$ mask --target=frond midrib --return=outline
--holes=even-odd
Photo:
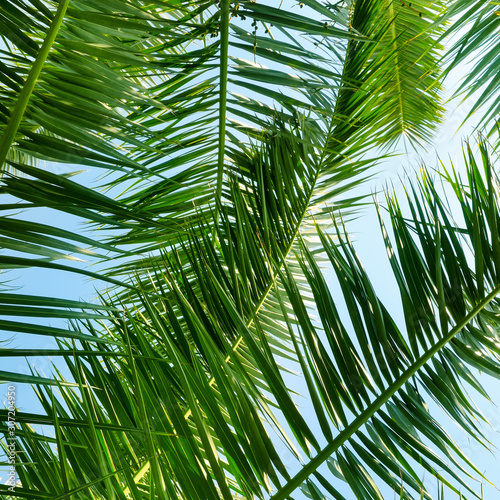
[[[229,0],[221,0],[220,9],[220,69],[219,80],[220,91],[219,114],[219,131],[218,146],[217,169],[216,194],[216,203],[215,221],[214,225],[217,226],[219,215],[219,207],[221,202],[223,183],[225,154],[226,146],[226,125],[227,103],[228,64],[229,50]]]
[[[430,348],[408,368],[359,415],[332,441],[307,464],[284,486],[273,495],[269,500],[284,500],[308,478],[349,439],[381,409],[420,369],[438,353],[489,304],[495,299],[500,292],[500,284],[499,284],[483,299],[451,330],[438,342]]]
[[[27,77],[8,122],[2,138],[0,142],[0,175],[4,163],[14,140],[39,77],[60,29],[62,25],[70,0],[63,0],[59,2],[57,10],[45,38]]]
[[[391,29],[392,43],[394,51],[395,56],[395,69],[396,83],[400,116],[399,118],[401,127],[401,134],[404,135],[406,127],[405,126],[405,117],[402,90],[400,70],[401,70],[400,62],[399,49],[400,51],[397,41],[398,37],[396,31],[396,17],[393,0],[389,0],[389,14],[391,25]]]

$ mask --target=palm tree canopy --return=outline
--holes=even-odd
[[[466,386],[485,395],[473,369],[498,377],[500,372],[497,332],[500,283],[498,177],[493,167],[495,154],[484,139],[465,149],[466,180],[453,165],[435,174],[425,168],[417,180],[406,186],[405,202],[390,194],[378,209],[381,232],[399,295],[400,313],[384,305],[357,255],[346,229],[364,198],[352,193],[400,140],[414,148],[430,143],[444,115],[442,81],[451,66],[487,43],[488,49],[464,84],[473,93],[483,87],[476,108],[494,102],[484,121],[496,116],[496,80],[492,61],[497,42],[489,4],[467,25],[467,15],[477,2],[395,2],[391,0],[243,2],[113,0],[5,0],[0,15],[1,50],[0,75],[0,237],[2,270],[38,268],[95,278],[100,285],[99,301],[87,302],[18,292],[6,283],[0,294],[1,332],[47,336],[57,343],[46,350],[6,345],[0,352],[3,358],[50,356],[56,360],[51,377],[36,371],[0,371],[2,381],[33,384],[41,410],[16,412],[17,487],[0,486],[6,498],[184,499],[295,498],[299,491],[313,499],[346,497],[383,499],[382,483],[403,498],[433,498],[421,478],[424,470],[462,498],[481,498],[471,479],[482,475],[426,405],[429,398],[476,441],[489,445],[478,423],[483,417],[467,395]],[[462,210],[458,219],[434,182],[439,175]],[[66,214],[86,225],[64,229],[53,214]],[[298,405],[294,372],[301,373],[305,408]],[[442,38],[459,32],[462,38],[445,54]],[[1,429],[7,439],[11,430],[8,408],[2,411]],[[335,274],[337,292],[326,283],[325,267]],[[77,171],[84,168],[94,173],[94,184]]]

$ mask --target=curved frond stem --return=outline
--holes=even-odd
[[[396,29],[396,15],[394,9],[393,1],[391,0],[389,3],[389,14],[391,21],[391,33],[393,40],[393,45],[395,53],[395,64],[396,72],[395,70],[397,91],[399,103],[401,125],[402,127],[402,134],[404,135],[405,130],[404,129],[405,117],[404,113],[403,98],[402,94],[403,92],[401,85],[400,66],[400,56],[398,52],[397,36]]]
[[[272,496],[269,500],[284,500],[315,472],[329,458],[342,446],[386,404],[420,369],[438,353],[492,301],[500,292],[500,284],[499,284],[483,299],[451,330],[438,342],[430,348],[406,370],[375,400],[334,439],[306,465],[285,485]]]
[[[280,261],[276,267],[272,278],[263,293],[261,299],[256,305],[253,313],[246,326],[250,328],[270,293],[276,286],[278,277],[300,233],[303,222],[310,207],[311,201],[314,195],[316,186],[321,174],[321,168],[318,168],[314,177],[311,183],[311,187],[309,195],[304,205],[304,209],[298,218],[298,222],[292,237],[290,239],[289,245],[285,248]],[[225,358],[226,363],[230,361],[232,353],[237,351],[243,340],[243,336],[241,334],[236,340],[232,346],[231,351]],[[333,119],[328,126],[326,145],[337,129]],[[327,155],[326,147],[322,153],[319,164],[321,165],[325,162]],[[211,387],[215,382],[215,378],[211,377],[209,384]],[[189,410],[185,415],[187,419],[190,414]]]
[[[298,218],[298,223],[288,245],[283,252],[280,261],[275,268],[275,271],[268,285],[262,294],[261,300],[256,304],[252,315],[246,324],[247,329],[251,327],[270,293],[276,286],[278,278],[293,247],[300,233],[303,222],[310,207],[311,201],[315,193],[315,189],[323,169],[319,166],[311,183],[309,195],[304,205],[304,209]],[[331,120],[328,126],[325,143],[325,147],[322,152],[319,161],[320,166],[326,162],[328,155],[328,148],[326,147],[339,128],[338,124],[336,124],[335,120]],[[231,356],[238,350],[243,340],[243,336],[240,334],[232,345],[231,350],[225,359],[226,364],[231,360]],[[209,382],[209,386],[213,386],[216,378],[212,376]],[[189,409],[184,415],[187,420],[192,415]],[[339,106],[339,101],[336,102],[336,111]]]
[[[56,38],[65,16],[70,0],[60,0],[56,13],[41,47],[33,64],[28,75],[10,118],[3,136],[0,142],[0,172],[22,120],[32,94],[34,88]]]
[[[224,167],[226,143],[226,125],[227,103],[228,62],[229,32],[229,0],[221,0],[220,15],[220,84],[219,121],[218,158],[216,193],[216,198],[215,227],[217,226],[219,217],[219,204],[221,201],[223,182]]]

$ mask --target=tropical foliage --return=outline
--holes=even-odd
[[[486,480],[442,426],[439,408],[477,442],[489,446],[479,422],[484,419],[465,389],[485,395],[476,370],[499,377],[500,211],[496,153],[485,139],[464,149],[465,176],[451,164],[434,173],[427,169],[406,186],[405,201],[388,192],[384,203],[375,205],[398,295],[399,311],[385,306],[360,261],[348,233],[350,220],[369,199],[353,193],[401,143],[417,148],[430,143],[444,115],[442,81],[452,67],[476,54],[476,67],[461,89],[471,98],[480,95],[474,110],[488,106],[481,123],[491,130],[500,97],[494,62],[497,45],[495,6],[482,0],[449,2],[375,0],[282,2],[177,0],[4,0],[0,14],[0,169],[0,265],[5,277],[0,295],[0,331],[16,339],[0,349],[2,359],[54,358],[53,375],[18,369],[0,370],[1,381],[33,385],[40,409],[16,411],[16,486],[0,485],[5,498],[54,499],[133,499],[334,498],[383,499],[389,490],[402,499],[433,498],[421,476],[424,471],[461,498],[480,498],[479,488],[469,485],[473,477]],[[99,300],[87,302],[15,290],[7,280],[12,273],[41,269],[95,279]],[[8,408],[0,410],[5,453],[11,429]],[[30,345],[31,335],[53,340],[42,349]],[[448,186],[447,199],[438,188],[437,178]],[[461,213],[450,213],[453,198]],[[441,47],[452,36],[451,50]]]

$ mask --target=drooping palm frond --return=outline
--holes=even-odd
[[[442,91],[440,70],[436,63],[443,48],[438,42],[444,28],[434,21],[444,12],[444,4],[440,2],[395,2],[391,0],[354,2],[350,26],[353,31],[361,33],[377,43],[365,43],[354,39],[349,42],[343,76],[346,83],[344,92],[340,94],[337,110],[341,116],[348,117],[351,124],[360,127],[368,125],[376,136],[378,144],[386,147],[392,145],[403,137],[415,146],[430,142],[433,132],[442,119],[444,111],[440,97]]]
[[[366,55],[349,49],[342,57],[348,39],[356,39],[378,47],[385,43],[382,30],[368,38],[345,25],[365,3],[353,4],[350,14],[346,9],[309,2],[307,8],[326,19],[326,23],[273,5],[240,4],[228,13],[226,7],[194,2],[177,5],[129,0],[118,10],[114,2],[72,2],[36,77],[36,84],[24,109],[17,106],[29,69],[42,52],[36,52],[56,14],[56,3],[9,4],[6,43],[15,46],[7,53],[2,67],[5,127],[22,117],[15,138],[3,137],[14,151],[44,160],[71,162],[112,173],[107,185],[113,192],[127,190],[118,200],[88,187],[87,182],[37,166],[21,163],[11,156],[0,186],[4,199],[0,226],[4,248],[14,251],[0,256],[3,269],[33,266],[75,272],[126,288],[120,299],[140,306],[127,281],[138,276],[143,289],[155,294],[154,270],[163,266],[159,251],[173,250],[182,263],[189,265],[189,258],[182,255],[201,236],[219,231],[213,224],[217,211],[226,210],[227,232],[231,233],[234,185],[240,184],[247,205],[264,217],[263,235],[268,239],[281,229],[267,281],[252,293],[256,312],[263,304],[298,235],[307,236],[308,218],[330,220],[320,202],[352,203],[338,198],[372,161],[361,156],[379,141],[375,116],[365,98],[344,106],[355,75],[342,76],[342,67],[365,67]],[[39,223],[35,214],[42,207],[98,224],[106,230],[103,237]],[[113,261],[113,266],[106,274],[56,262],[72,254]],[[380,73],[368,71],[358,76],[359,86],[379,79]],[[273,62],[273,70],[240,58],[242,51],[261,62]],[[38,325],[23,321],[23,331],[36,331]],[[312,50],[315,42],[324,49],[322,58]],[[3,323],[7,331],[22,327],[10,322]],[[248,33],[248,19],[252,19],[256,34]],[[408,93],[397,96],[397,101],[412,100]],[[218,29],[225,37],[212,41]],[[272,171],[275,178],[257,178]],[[378,12],[373,8],[369,17],[377,18]],[[290,95],[280,90],[287,83]],[[338,48],[322,41],[339,42]],[[24,209],[22,217],[11,211]],[[30,16],[37,8],[43,14]],[[184,269],[189,280],[193,271]]]
[[[289,483],[289,473],[268,432],[282,423],[274,414],[282,412],[294,437],[287,437],[287,429],[278,430],[293,456],[313,457],[322,447],[288,390],[282,359],[295,359],[302,348],[294,343],[299,316],[281,280],[288,279],[303,295],[311,289],[293,255],[299,240],[318,235],[311,221],[334,223],[322,203],[332,200],[335,208],[352,209],[358,200],[341,200],[357,175],[373,162],[364,155],[374,146],[394,139],[397,129],[422,140],[432,128],[438,106],[420,96],[428,90],[424,70],[433,67],[433,41],[423,51],[422,35],[397,31],[399,15],[380,15],[386,4],[357,1],[349,8],[305,2],[307,13],[283,6],[244,2],[236,6],[198,2],[71,2],[23,114],[10,148],[39,159],[77,164],[107,172],[107,194],[90,189],[84,181],[20,162],[17,155],[8,156],[8,168],[1,181],[2,194],[10,195],[1,207],[7,215],[0,222],[7,248],[19,253],[0,256],[3,268],[35,266],[72,270],[126,288],[99,315],[75,312],[76,303],[16,295],[26,321],[2,321],[3,331],[42,333],[79,342],[40,352],[11,349],[9,356],[49,354],[65,360],[72,377],[68,390],[60,373],[53,379],[4,372],[1,378],[61,387],[62,399],[39,387],[45,415],[21,415],[20,439],[27,456],[44,464],[37,471],[28,465],[22,469],[18,496],[101,498],[212,498],[259,495]],[[18,114],[21,86],[41,52],[25,47],[15,36],[27,30],[39,46],[54,17],[56,3],[45,2],[45,16],[30,16],[35,0],[19,9],[16,2],[9,2],[14,50],[9,51],[3,71],[6,128]],[[28,215],[43,206],[104,226],[104,236],[93,236],[36,222]],[[53,262],[67,252],[88,255],[87,243],[115,258],[110,270],[98,273]],[[49,316],[92,320],[88,327],[57,328],[35,324],[33,318]],[[56,438],[45,439],[34,424],[57,427]],[[396,87],[403,74],[414,83],[406,89]],[[375,113],[370,105],[374,94],[385,113]],[[423,19],[416,32],[427,32],[432,25]],[[22,222],[11,210],[28,209]],[[366,32],[353,24],[361,18],[366,22]],[[287,312],[291,326],[282,320]]]
[[[382,228],[392,270],[397,281],[405,325],[400,327],[380,301],[349,240],[339,232],[340,246],[319,229],[320,243],[336,273],[349,322],[339,316],[339,297],[334,298],[310,249],[303,243],[298,259],[309,293],[295,268],[287,266],[277,277],[276,294],[282,311],[264,311],[249,318],[245,304],[251,300],[251,285],[244,282],[258,273],[257,261],[249,260],[255,268],[244,273],[245,261],[232,267],[239,270],[237,278],[221,265],[216,254],[192,250],[193,265],[202,293],[201,299],[184,275],[180,262],[165,262],[163,304],[142,295],[144,313],[117,310],[107,335],[115,346],[84,341],[79,355],[70,343],[61,343],[58,355],[65,358],[78,387],[59,387],[66,405],[59,404],[42,385],[39,389],[46,414],[19,414],[21,447],[29,459],[19,474],[39,498],[150,498],[274,498],[287,498],[301,487],[316,499],[325,494],[342,500],[340,478],[347,482],[356,499],[383,498],[376,484],[384,481],[403,498],[431,498],[420,478],[421,467],[465,498],[481,498],[465,479],[471,474],[482,476],[430,412],[421,393],[425,393],[473,438],[487,445],[476,422],[482,419],[465,390],[465,384],[484,392],[467,365],[498,377],[500,358],[496,336],[500,287],[498,242],[495,235],[499,227],[498,176],[493,172],[485,143],[480,144],[480,162],[467,150],[468,182],[462,184],[453,168],[444,174],[462,207],[462,219],[457,226],[427,173],[409,190],[410,214],[404,216],[395,197],[387,199],[394,239]],[[299,408],[286,382],[294,362],[300,367],[318,423],[314,425]],[[265,247],[265,242],[257,237],[250,241],[249,219],[234,226],[246,234],[248,256]],[[288,337],[273,336],[266,323],[266,314],[284,321]],[[31,426],[58,423],[56,440],[47,440]],[[283,462],[284,449],[297,464],[298,472],[293,476]],[[30,465],[39,453],[47,456],[44,473]],[[477,251],[472,269],[464,250],[469,245]],[[227,332],[239,337],[243,348],[235,351]],[[97,459],[90,463],[79,450],[92,450]],[[310,300],[314,301],[319,321],[312,319]],[[18,488],[18,496],[30,496],[31,490]],[[58,478],[49,486],[43,477]],[[59,445],[55,456],[50,443]],[[280,367],[286,357],[289,368]]]
[[[456,94],[462,94],[467,98],[472,98],[475,102],[466,117],[468,119],[474,116],[477,127],[487,127],[491,128],[496,124],[498,115],[500,111],[500,101],[498,97],[498,91],[500,84],[496,63],[500,49],[499,30],[500,23],[498,3],[481,0],[477,1],[456,1],[447,15],[455,18],[446,34],[451,38],[453,45],[447,55],[449,62],[449,71],[462,65],[470,66]]]
[[[125,213],[111,200],[100,197],[108,217],[89,212],[85,183],[67,183],[65,188],[80,192],[62,192],[58,175],[48,180],[44,169],[30,169],[29,178],[17,183],[18,173],[27,167],[11,165],[11,178],[4,191],[37,206],[44,205],[67,211],[121,233],[112,243],[134,245],[150,250],[182,241],[187,228],[195,232],[198,223],[205,227],[223,199],[226,180],[225,171],[231,168],[232,148],[238,150],[247,133],[258,143],[267,138],[276,120],[294,125],[303,113],[309,113],[308,126],[317,121],[316,147],[328,152],[329,163],[317,168],[333,174],[341,154],[351,162],[372,145],[377,118],[364,99],[346,106],[335,102],[338,94],[343,102],[352,85],[364,87],[371,96],[388,82],[382,77],[395,67],[391,58],[405,59],[404,67],[421,67],[412,61],[422,46],[406,52],[394,50],[394,41],[386,41],[394,26],[363,32],[351,23],[350,31],[346,23],[363,15],[369,26],[378,24],[382,6],[356,2],[350,9],[307,2],[308,16],[283,7],[245,2],[229,8],[224,1],[219,8],[208,3],[187,2],[177,5],[129,0],[118,10],[113,2],[72,2],[66,11],[62,2],[56,18],[56,3],[28,3],[22,7],[13,2],[5,12],[7,46],[14,46],[5,56],[2,67],[3,121],[8,131],[2,138],[4,149],[52,161],[74,163],[115,173],[108,183],[117,192],[129,189],[121,201],[134,209]],[[393,107],[404,104],[417,111],[408,122],[408,129],[427,127],[436,115],[434,103],[424,106],[410,92],[384,93],[383,101]],[[367,57],[358,53],[364,41],[382,53],[368,63],[377,69],[363,72]],[[357,39],[357,48],[343,55],[348,38]],[[32,94],[25,99],[27,83],[34,83]],[[52,24],[55,39],[44,37]],[[430,27],[425,23],[415,28],[425,33]],[[384,122],[401,122],[401,117],[386,118]],[[45,41],[50,51],[36,51]],[[356,129],[357,140],[347,143]],[[38,72],[29,74],[31,66],[37,66]],[[54,189],[65,196],[55,197]]]

